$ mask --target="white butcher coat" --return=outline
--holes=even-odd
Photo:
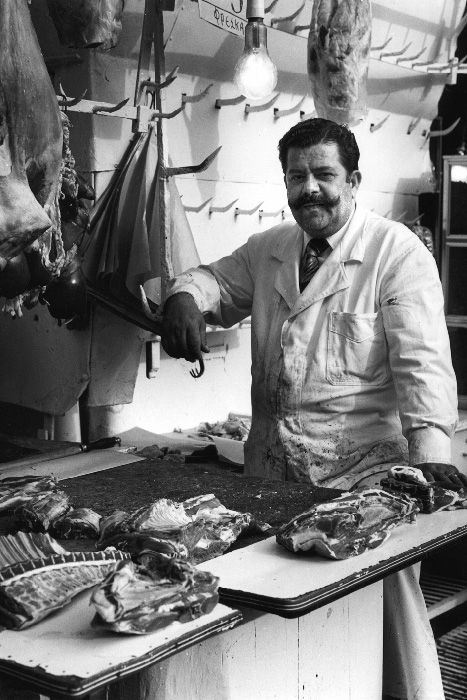
[[[305,482],[323,486],[347,488],[395,463],[438,462],[451,463],[450,439],[457,421],[457,393],[443,308],[443,296],[438,271],[432,255],[408,228],[357,206],[345,233],[301,295],[297,282],[304,233],[296,223],[286,222],[250,237],[246,244],[215,263],[188,271],[173,280],[168,293],[190,292],[208,322],[228,327],[252,314],[252,427],[245,449],[245,473],[251,475]]]

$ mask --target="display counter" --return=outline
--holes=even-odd
[[[0,669],[8,682],[59,698],[86,697],[113,700],[263,700],[297,698],[380,700],[382,679],[382,579],[389,574],[419,560],[467,534],[467,509],[417,516],[416,522],[395,527],[386,543],[369,552],[344,561],[333,561],[305,554],[294,555],[276,544],[275,538],[240,540],[235,550],[200,565],[220,577],[220,603],[210,615],[184,625],[178,624],[151,636],[135,637],[97,633],[90,628],[89,593],[84,593],[68,607],[24,632],[0,632]],[[273,520],[272,525],[280,524],[320,500],[336,494],[304,485],[245,478],[233,468],[212,464],[146,460],[59,482],[76,506],[88,506],[105,515],[120,507],[130,511],[165,496],[176,500],[212,492],[228,507],[251,512],[261,520]]]

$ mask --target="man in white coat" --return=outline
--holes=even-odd
[[[362,178],[358,169],[359,149],[350,130],[324,119],[310,119],[293,126],[278,143],[290,209],[295,220],[251,236],[245,245],[213,264],[192,269],[174,279],[164,309],[162,345],[170,355],[193,361],[207,351],[205,321],[227,327],[252,315],[252,427],[245,449],[245,474],[347,489],[377,483],[392,464],[408,463],[421,469],[428,480],[459,490],[467,481],[451,463],[451,439],[457,419],[457,394],[444,315],[443,295],[434,257],[409,229],[360,207],[355,198]],[[387,578],[385,588],[387,630],[393,631],[385,637],[385,692],[400,699],[439,700],[444,697],[434,643],[416,574],[411,568]]]

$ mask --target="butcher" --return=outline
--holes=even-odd
[[[358,144],[349,128],[319,117],[297,123],[279,140],[279,153],[289,205],[295,221],[286,221],[269,230],[252,235],[243,246],[216,262],[191,269],[171,280],[163,312],[162,345],[169,355],[193,362],[209,351],[206,341],[206,323],[228,327],[251,315],[252,387],[252,428],[245,446],[245,475],[308,483],[315,486],[349,489],[376,484],[395,463],[419,467],[427,479],[457,491],[467,485],[467,479],[451,463],[451,439],[457,420],[457,388],[451,360],[441,284],[433,256],[407,227],[377,215],[356,202],[361,179]],[[415,567],[410,567],[385,579],[384,691],[387,697],[423,700],[440,700],[444,697],[436,649]]]

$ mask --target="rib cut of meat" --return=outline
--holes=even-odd
[[[371,36],[371,0],[314,0],[308,42],[308,72],[312,94],[316,111],[319,117],[326,118],[341,124],[353,125],[362,119],[366,113],[366,83],[368,71]]]
[[[317,504],[311,509],[293,519],[279,530],[276,537],[278,543],[293,552],[310,551],[334,559],[343,559],[360,554],[381,545],[389,536],[390,530],[399,524],[414,520],[419,509],[413,500],[404,495],[391,494],[380,489],[369,489],[354,493],[348,493],[325,503]]]
[[[0,4],[0,270],[4,269],[7,261],[17,255],[52,226],[59,227],[58,201],[62,158],[62,128],[60,112],[54,90],[47,71],[30,17],[27,0],[3,0]]]
[[[36,623],[52,612],[61,608],[80,592],[101,582],[115,568],[115,563],[130,556],[119,551],[89,552],[67,552],[48,535],[20,532],[15,535],[0,537],[0,623],[9,628],[22,629]]]

